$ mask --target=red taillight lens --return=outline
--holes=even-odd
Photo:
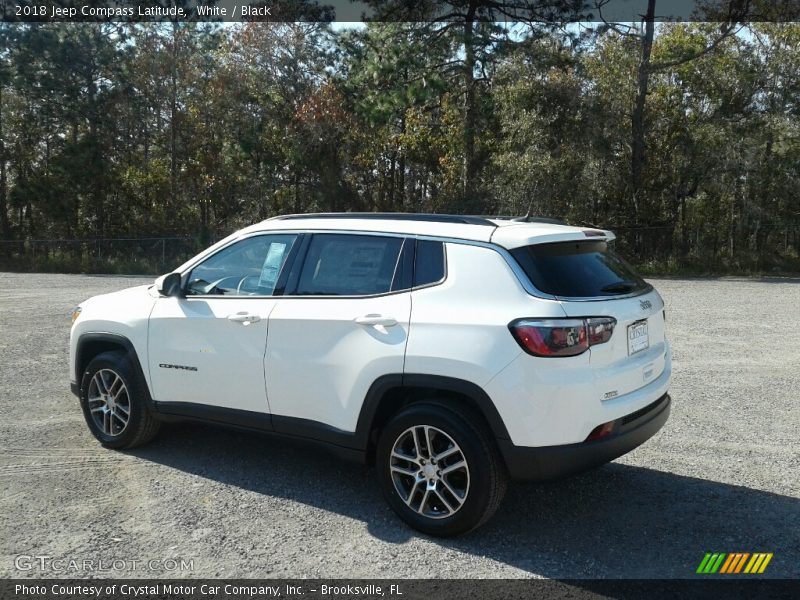
[[[607,342],[610,339],[616,324],[616,319],[608,317],[603,317],[601,318],[590,318],[586,320],[587,324],[589,342],[590,346]]]
[[[521,347],[531,354],[538,356],[574,356],[585,352],[589,347],[585,322],[583,319],[568,319],[534,320],[517,320],[508,327]]]
[[[512,322],[509,326],[511,333],[523,349],[531,355],[544,357],[576,356],[583,353],[592,345],[603,343],[609,340],[617,320],[603,316],[602,318],[570,319],[522,319]]]

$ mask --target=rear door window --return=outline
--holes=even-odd
[[[392,291],[394,278],[403,270],[399,260],[404,238],[377,236],[342,234],[315,234],[312,238],[305,258],[296,291],[296,295],[314,295],[353,296],[383,294]]]
[[[539,291],[556,296],[569,298],[617,296],[646,291],[651,287],[635,272],[631,266],[609,248],[605,241],[579,241],[531,245],[513,249],[511,253],[528,276],[531,282]]]

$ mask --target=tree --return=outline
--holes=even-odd
[[[640,47],[640,56],[637,69],[637,86],[634,104],[630,117],[631,143],[630,162],[631,184],[630,195],[635,223],[639,223],[643,214],[643,205],[647,204],[646,191],[643,183],[643,173],[646,166],[647,156],[646,150],[648,127],[646,109],[651,77],[654,73],[675,67],[711,53],[726,39],[734,34],[748,14],[750,6],[749,0],[727,0],[722,11],[716,8],[708,11],[708,17],[719,19],[708,27],[718,27],[719,33],[703,47],[679,48],[677,52],[656,62],[652,61],[657,15],[656,10],[657,0],[648,0],[646,11],[639,26],[605,22],[600,31],[611,29],[622,36],[634,39]],[[597,0],[597,8],[602,19],[602,8],[612,0]]]
[[[389,2],[377,1],[368,2],[375,10],[375,20],[398,20],[425,23],[417,29],[427,47],[435,52],[437,44],[442,44],[450,50],[445,61],[432,66],[432,70],[458,92],[462,99],[461,153],[461,206],[469,212],[480,212],[484,203],[476,187],[485,162],[477,145],[479,137],[484,128],[485,121],[480,113],[479,95],[488,90],[496,61],[502,56],[510,42],[509,30],[497,23],[510,18],[534,27],[543,23],[552,24],[576,18],[575,6],[583,4],[564,0],[545,3],[529,0],[512,0],[504,3],[491,0],[450,0],[446,2],[425,1],[410,4],[401,0]]]
[[[3,24],[0,39],[0,235],[21,242],[37,239],[190,235],[200,246],[252,221],[283,213],[328,210],[403,210],[469,213],[534,213],[616,229],[619,245],[635,262],[702,269],[800,269],[800,87],[800,31],[796,23],[752,23],[746,33],[733,28],[729,2],[713,23],[658,23],[657,4],[651,3],[640,25],[607,24],[587,35],[587,26],[558,28],[549,15],[526,12],[524,21],[501,28],[498,23],[509,10],[539,3],[454,0],[447,3],[419,2],[417,20],[376,22],[350,31],[333,31],[324,23],[242,23],[223,27],[197,23],[88,24],[79,28],[60,23]],[[75,244],[72,264],[81,265],[101,247]],[[408,2],[381,3],[408,16]],[[757,10],[776,6],[752,0]]]

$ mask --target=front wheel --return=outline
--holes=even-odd
[[[147,391],[144,383],[134,370],[127,355],[123,352],[113,351],[100,354],[91,361],[84,372],[81,384],[81,405],[86,422],[93,435],[105,446],[116,449],[131,448],[141,445],[151,440],[157,433],[160,425],[149,409],[146,397]]]
[[[468,409],[437,402],[425,402],[411,405],[392,418],[381,433],[376,455],[376,465],[381,486],[387,501],[400,518],[412,527],[430,535],[443,536],[457,535],[474,529],[490,518],[500,504],[506,488],[506,473],[496,445],[476,415]]]

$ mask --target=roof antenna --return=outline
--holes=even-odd
[[[531,213],[533,202],[533,198],[529,203],[527,211],[525,215],[521,217],[518,217],[510,220],[517,222],[528,222],[529,219],[531,215]]]

